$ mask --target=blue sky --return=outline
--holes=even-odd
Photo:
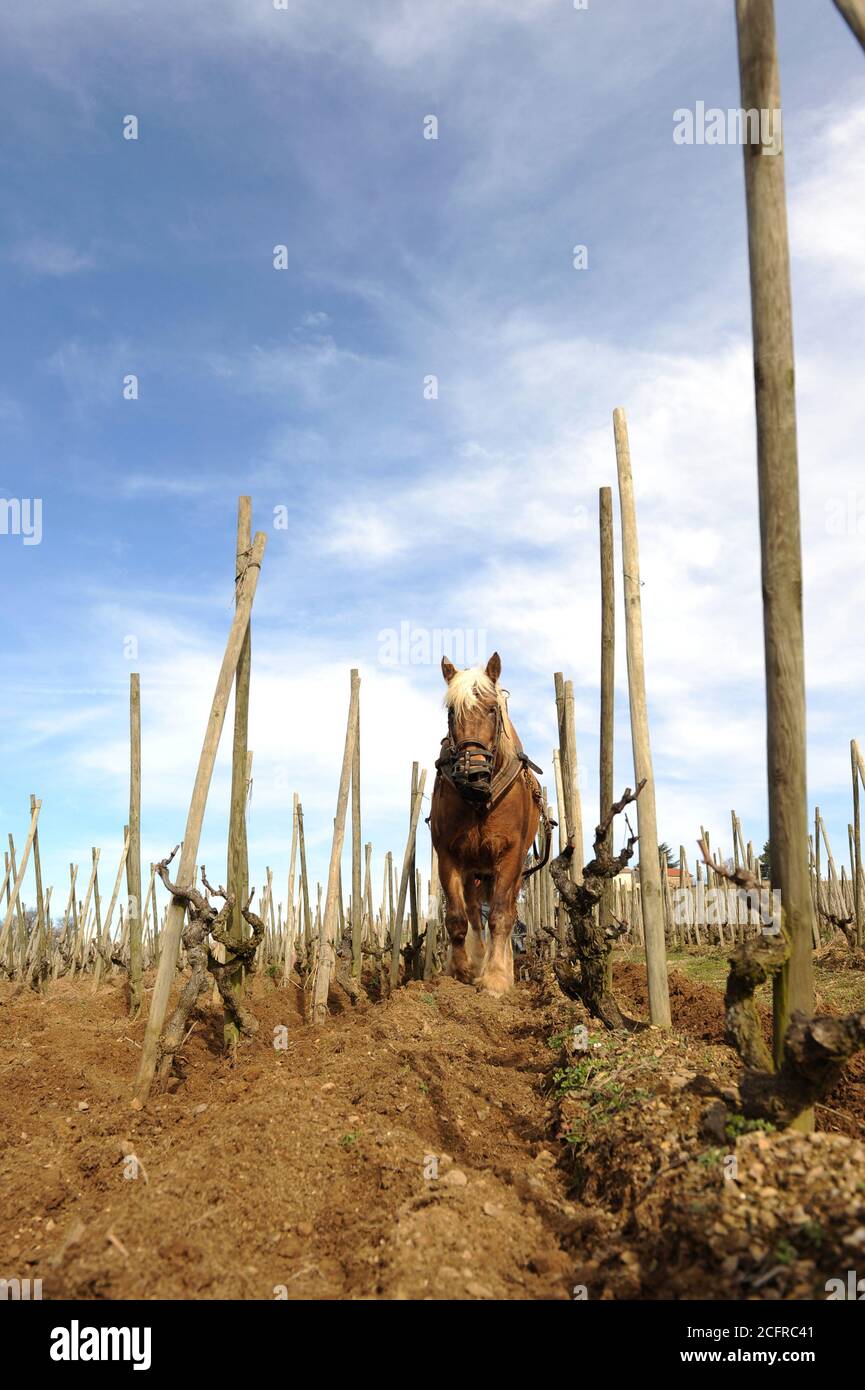
[[[69,863],[103,847],[102,891],[109,892],[126,816],[128,673],[140,670],[144,718],[143,857],[157,858],[179,840],[231,609],[236,496],[247,491],[269,541],[254,615],[252,877],[260,885],[267,863],[285,884],[293,790],[304,800],[313,875],[324,879],[352,665],[361,668],[365,834],[373,843],[376,892],[385,849],[402,854],[412,758],[431,770],[443,726],[437,665],[383,663],[381,633],[401,626],[480,633],[501,656],[515,724],[551,786],[554,669],[574,678],[586,827],[596,819],[599,628],[597,488],[615,482],[611,411],[628,408],[640,528],[647,666],[661,837],[692,852],[702,822],[728,850],[731,806],[757,844],[766,836],[762,642],[742,151],[672,142],[676,108],[739,105],[733,6],[726,0],[570,4],[563,0],[485,0],[271,5],[273,0],[214,0],[192,5],[47,0],[3,16],[0,256],[5,330],[0,341],[0,496],[42,499],[42,543],[0,535],[5,631],[0,731],[0,829],[23,841],[31,790],[43,799],[40,848],[61,911]],[[861,443],[865,421],[865,91],[861,52],[832,7],[780,1],[778,12],[796,315],[809,707],[809,797],[822,807],[838,858],[846,856],[850,737],[861,734],[863,566]],[[228,737],[212,788],[200,858],[224,866]],[[621,613],[619,619],[616,785],[632,782]],[[588,269],[572,268],[574,244],[588,246]],[[139,377],[139,399],[122,399],[127,374]],[[122,138],[126,115],[138,116],[139,139]],[[288,247],[288,269],[273,269],[276,244]],[[438,117],[438,140],[422,138],[427,115]],[[424,378],[438,377],[438,399],[424,399]]]

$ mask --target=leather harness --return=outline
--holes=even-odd
[[[529,770],[542,775],[542,771],[523,751],[516,752],[496,773],[495,766],[503,724],[501,706],[497,699],[495,716],[496,720],[492,746],[475,739],[457,740],[453,710],[448,709],[448,732],[441,745],[441,753],[435,764],[437,775],[445,778],[461,796],[480,812],[487,813],[498,803],[519,776],[523,775],[539,810],[545,833],[543,855],[522,872],[524,879],[542,868],[548,861],[552,837],[551,830],[556,823],[547,814],[537,781],[531,775]]]

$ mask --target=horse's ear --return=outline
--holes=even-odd
[[[443,656],[441,663],[442,672],[445,682],[449,684],[457,672],[457,669],[446,656]]]
[[[487,663],[486,670],[486,674],[493,683],[497,682],[501,674],[501,660],[498,653],[494,652]]]

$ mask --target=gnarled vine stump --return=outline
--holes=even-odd
[[[607,834],[615,816],[638,797],[645,784],[644,778],[633,793],[629,787],[595,831],[593,859],[583,867],[583,882],[575,884],[570,875],[570,866],[574,851],[574,844],[570,842],[550,865],[550,872],[566,910],[568,919],[564,944],[571,958],[556,958],[553,968],[560,987],[567,996],[581,1001],[589,1012],[611,1030],[635,1029],[641,1025],[623,1014],[609,986],[608,962],[615,940],[627,930],[627,925],[614,920],[611,925],[602,926],[597,908],[603,896],[605,885],[630,862],[637,839],[629,827],[629,842],[618,855],[613,855],[607,842]]]

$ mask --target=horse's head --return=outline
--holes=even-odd
[[[492,780],[504,725],[510,731],[503,694],[498,685],[501,663],[498,653],[494,653],[483,670],[479,667],[458,670],[446,657],[442,658],[442,671],[447,687],[444,700],[448,713],[449,742],[453,780],[467,799],[486,802],[491,794]]]

